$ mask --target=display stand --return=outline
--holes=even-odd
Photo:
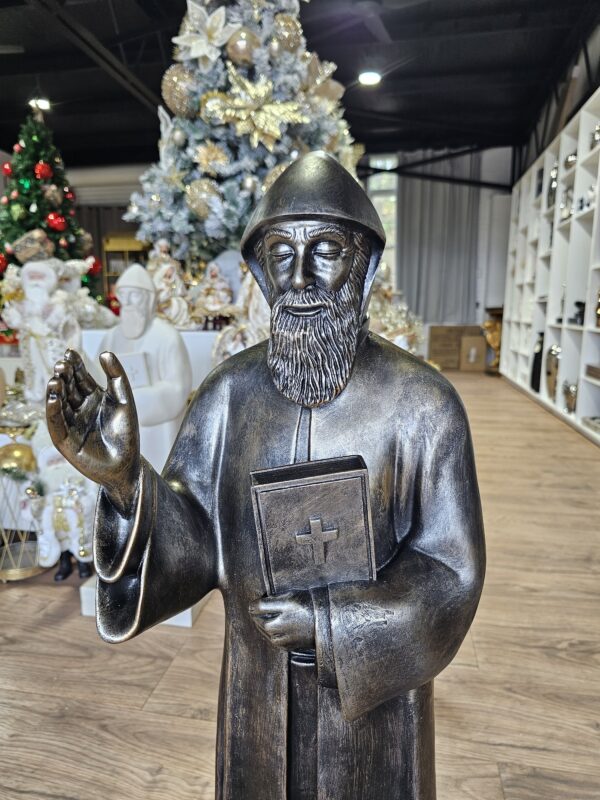
[[[590,427],[589,418],[600,417],[600,380],[589,374],[588,366],[600,366],[600,329],[597,316],[600,287],[600,219],[598,211],[598,190],[600,163],[600,141],[593,141],[596,128],[600,122],[600,89],[591,98],[518,182],[513,189],[500,371],[503,375],[549,410],[558,415],[596,444],[600,444],[600,434]],[[552,345],[561,349],[554,397],[547,387],[546,362],[548,352]],[[539,393],[531,388],[531,379],[536,342],[543,331],[544,337],[541,381]],[[577,385],[577,399],[574,412],[567,411],[567,399],[562,391],[565,383],[569,386]],[[582,320],[576,320],[577,304],[585,303],[585,313]],[[551,174],[556,165],[559,172]],[[571,156],[577,152],[576,162]]]

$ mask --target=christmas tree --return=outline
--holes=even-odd
[[[176,63],[167,70],[162,81],[162,96],[174,119],[162,108],[158,110],[161,124],[160,160],[141,177],[142,193],[134,193],[125,219],[139,223],[138,239],[154,243],[164,238],[170,242],[172,255],[191,264],[197,259],[210,259],[226,249],[236,248],[251,210],[262,194],[296,157],[307,151],[321,149],[330,152],[352,171],[362,152],[353,142],[339,102],[345,88],[331,77],[337,65],[320,61],[317,55],[307,51],[299,18],[299,0],[238,0],[227,5],[211,0],[187,0],[187,11],[178,36],[174,38]]]
[[[2,173],[8,178],[5,196],[0,197],[0,272],[4,272],[9,263],[19,264],[12,250],[12,243],[24,234],[37,229],[42,229],[54,244],[54,256],[62,260],[81,257],[84,253],[84,232],[77,222],[75,208],[75,195],[66,178],[64,163],[54,143],[51,131],[45,124],[40,112],[36,111],[26,119],[20,130],[19,139],[13,148],[14,155],[11,161],[2,164]]]

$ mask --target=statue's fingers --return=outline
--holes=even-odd
[[[78,390],[83,399],[84,399],[98,389],[98,385],[92,376],[88,372],[82,359],[78,352],[69,348],[65,354],[65,360],[72,366],[75,381]]]
[[[62,378],[66,391],[66,397],[70,406],[75,412],[82,404],[84,399],[76,386],[73,367],[67,360],[62,360],[56,363],[54,370],[54,376]]]
[[[58,378],[52,378],[49,382],[47,388],[46,413],[48,429],[52,440],[56,447],[60,450],[63,443],[68,437],[68,427],[63,412],[63,406],[61,396],[62,379]]]
[[[107,377],[107,392],[114,402],[121,404],[134,404],[131,388],[123,367],[114,353],[109,352],[105,352],[100,355],[100,363]]]
[[[268,597],[264,598],[261,598],[249,604],[249,612],[254,617],[262,617],[267,618],[275,616],[282,612],[278,603],[275,602],[275,598]]]

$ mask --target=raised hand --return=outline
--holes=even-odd
[[[102,389],[87,371],[79,354],[69,349],[64,358],[55,365],[54,377],[48,382],[46,410],[48,429],[54,445],[65,458],[86,477],[102,485],[121,513],[128,516],[132,509],[141,467],[138,423],[135,404],[129,383],[122,366],[113,353],[105,352],[100,355],[100,363],[107,377],[107,389]]]

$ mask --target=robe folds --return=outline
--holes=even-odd
[[[435,800],[432,679],[453,659],[471,623],[482,590],[485,556],[481,512],[469,427],[462,404],[448,381],[433,369],[378,336],[369,333],[361,340],[349,384],[334,401],[309,411],[308,449],[311,460],[361,454],[368,468],[377,571],[376,582],[337,584],[313,592],[316,632],[317,732],[318,800]],[[102,490],[97,509],[95,549],[98,576],[97,621],[101,636],[109,642],[122,642],[193,604],[215,587],[222,592],[226,615],[225,644],[221,679],[217,750],[217,800],[285,800],[288,758],[288,700],[290,668],[288,654],[261,637],[248,612],[248,603],[266,594],[252,508],[250,471],[294,463],[302,408],[279,394],[268,371],[266,341],[227,360],[207,377],[192,402],[161,477],[144,461],[135,510],[130,520],[121,517]]]

